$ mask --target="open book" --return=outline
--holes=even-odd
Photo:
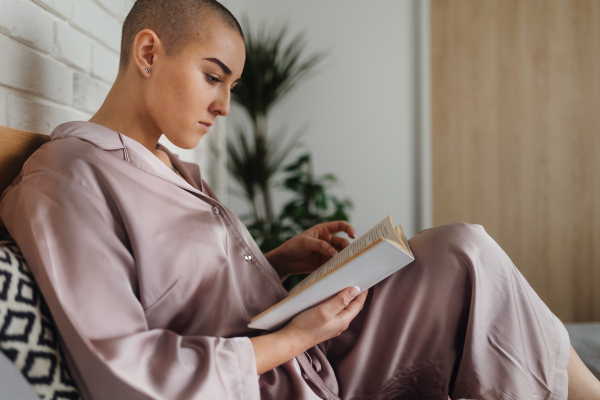
[[[390,215],[366,233],[354,241],[346,248],[307,277],[290,291],[289,296],[252,319],[248,327],[258,329],[273,330],[286,323],[296,315],[306,309],[314,306],[349,286],[358,286],[363,292],[408,264],[415,260],[401,226],[394,227]]]

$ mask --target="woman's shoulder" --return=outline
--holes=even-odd
[[[123,144],[118,133],[96,124],[83,121],[74,121],[59,125],[50,135],[51,140],[40,147],[26,162],[23,169],[23,176],[44,171],[70,175],[101,171],[103,166],[107,166],[124,161]]]
[[[111,196],[107,185],[112,179],[106,179],[122,170],[119,164],[124,163],[122,145],[117,146],[117,142],[109,136],[113,132],[120,144],[119,134],[105,128],[108,132],[96,128],[89,123],[74,122],[61,125],[50,134],[51,140],[40,147],[25,163],[20,174],[2,194],[0,204],[8,209],[15,209],[15,203],[26,198],[29,206],[56,203],[62,203],[67,199],[77,198],[88,201],[105,210],[110,202],[106,196]]]

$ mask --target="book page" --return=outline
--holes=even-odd
[[[398,234],[399,242],[400,246],[404,249],[407,254],[412,254],[412,253],[409,247],[407,239],[401,226],[399,224],[395,229],[397,236]]]
[[[354,241],[350,245],[303,280],[290,291],[290,294],[297,292],[307,286],[311,283],[346,261],[382,237],[397,242],[398,240],[396,232],[393,226],[391,216],[389,216],[376,225],[370,230]]]

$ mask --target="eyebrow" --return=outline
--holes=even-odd
[[[231,69],[227,66],[220,60],[217,58],[205,58],[203,59],[212,62],[216,64],[223,70],[226,75],[232,75],[232,73]],[[234,82],[238,82],[241,80],[239,79],[238,79]]]

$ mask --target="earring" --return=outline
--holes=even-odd
[[[145,68],[145,70],[148,74],[149,73],[153,70],[150,68]]]

